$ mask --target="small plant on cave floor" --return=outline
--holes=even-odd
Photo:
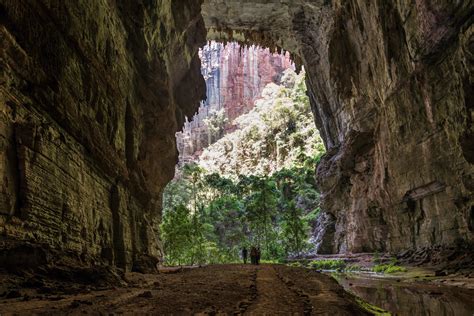
[[[347,266],[343,269],[345,270],[343,271],[350,272],[362,271],[362,267],[360,265],[356,264],[351,264]]]
[[[310,262],[309,267],[310,267],[317,270],[339,270],[343,271],[346,266],[346,264],[344,260],[338,259],[324,259],[320,260],[314,260]]]
[[[404,267],[400,266],[390,263],[391,264],[382,264],[376,265],[371,269],[375,272],[380,273],[387,273],[387,274],[399,272],[405,272],[408,270]]]

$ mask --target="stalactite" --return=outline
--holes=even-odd
[[[206,144],[200,143],[199,139],[207,139],[208,131],[203,121],[210,114],[224,108],[228,121],[226,129],[233,129],[232,121],[238,116],[247,112],[253,107],[255,99],[259,97],[265,85],[278,79],[286,68],[295,68],[289,55],[277,55],[278,48],[261,47],[255,43],[242,43],[225,41],[224,43],[213,42],[201,50],[202,66],[202,72],[206,80],[208,98],[191,121],[185,124],[183,132],[177,134],[177,139],[181,162],[187,162],[200,152]]]

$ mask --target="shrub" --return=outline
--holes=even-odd
[[[373,271],[379,273],[387,273],[406,272],[407,270],[407,269],[403,267],[399,266],[396,265],[391,263],[392,264],[376,265],[373,267]]]
[[[405,268],[400,266],[390,265],[389,265],[387,269],[386,268],[385,273],[392,273],[401,272],[405,272],[408,270]]]
[[[356,264],[351,264],[349,265],[343,270],[348,271],[361,271],[362,269],[362,267],[360,265]]]
[[[340,259],[325,259],[321,260],[315,260],[311,262],[310,262],[309,266],[312,268],[320,270],[334,270],[343,269],[346,265],[345,261]]]

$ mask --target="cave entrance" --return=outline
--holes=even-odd
[[[179,157],[175,178],[166,188],[164,194],[162,236],[166,264],[228,263],[238,261],[243,248],[260,247],[263,260],[281,260],[302,255],[312,250],[312,237],[319,211],[319,197],[314,178],[316,165],[325,150],[323,142],[315,126],[306,89],[304,68],[298,72],[288,52],[274,51],[254,45],[242,45],[236,42],[223,43],[211,41],[200,50],[203,77],[206,82],[207,96],[193,118],[186,120],[183,130],[176,135]]]

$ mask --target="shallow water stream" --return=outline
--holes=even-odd
[[[418,282],[412,279],[403,279],[392,277],[387,277],[365,273],[332,273],[333,277],[348,291],[356,295],[371,304],[384,309],[395,315],[443,315],[470,316],[474,315],[474,290],[467,289],[451,286],[441,285],[422,282]]]

